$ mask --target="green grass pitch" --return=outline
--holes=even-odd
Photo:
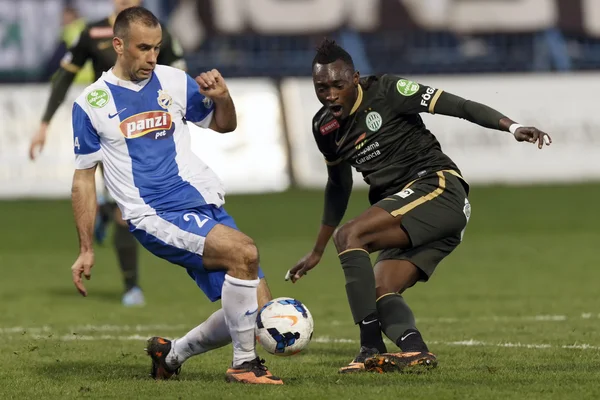
[[[284,387],[251,387],[224,383],[224,373],[231,359],[231,346],[189,360],[177,381],[155,382],[148,377],[149,359],[143,352],[145,338],[153,335],[180,336],[213,312],[219,305],[209,303],[183,270],[142,251],[141,282],[149,304],[143,309],[125,309],[120,305],[121,281],[111,246],[97,247],[92,281],[86,282],[90,297],[80,298],[70,280],[70,267],[77,254],[77,242],[69,201],[0,202],[0,399],[116,398],[121,399],[248,399],[353,399],[370,398],[393,399],[600,399],[600,269],[598,263],[600,184],[568,186],[514,187],[474,187],[471,194],[472,216],[462,245],[440,265],[431,281],[410,289],[405,296],[418,318],[418,326],[441,362],[436,370],[423,374],[371,374],[339,376],[336,369],[351,360],[357,349],[358,331],[352,324],[346,300],[343,273],[331,246],[318,268],[295,285],[283,280],[286,270],[311,248],[321,215],[322,195],[321,191],[292,191],[280,194],[229,197],[226,207],[243,231],[255,239],[273,295],[296,297],[305,303],[315,318],[315,338],[306,351],[289,359],[270,356],[260,349],[272,371],[286,380]],[[353,217],[367,206],[366,192],[355,192],[346,217]]]

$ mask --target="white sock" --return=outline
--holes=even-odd
[[[222,288],[222,307],[233,344],[233,366],[238,366],[244,362],[254,360],[257,356],[255,349],[255,326],[258,308],[257,297],[257,288],[259,283],[259,279],[251,280],[244,280],[225,275],[225,281]]]
[[[190,331],[183,337],[173,340],[171,350],[167,356],[166,361],[169,366],[174,369],[178,368],[184,361],[191,357],[226,345],[231,342],[231,337],[225,319],[223,309],[219,309],[201,324]]]

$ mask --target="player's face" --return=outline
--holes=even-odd
[[[358,93],[357,89],[359,81],[359,73],[355,71],[342,60],[336,60],[335,62],[327,64],[322,64],[316,63],[313,68],[313,82],[316,94],[319,100],[324,106],[328,107],[334,118],[341,120],[348,117],[357,98]]]
[[[141,4],[141,0],[113,0],[114,4],[115,15],[119,13],[125,9],[131,7],[138,6]]]
[[[146,79],[150,77],[156,65],[162,39],[162,31],[160,25],[153,27],[149,27],[142,24],[132,23],[129,27],[129,31],[127,37],[124,41],[119,38],[115,38],[115,49],[117,53],[121,58],[121,65],[127,72],[131,80],[138,81]]]

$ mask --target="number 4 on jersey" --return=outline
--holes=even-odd
[[[78,137],[75,137],[74,142],[74,148],[77,148],[75,149],[80,150],[80,145]]]

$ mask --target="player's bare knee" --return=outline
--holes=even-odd
[[[232,257],[232,262],[228,269],[229,274],[242,279],[256,279],[258,274],[259,256],[258,250],[255,244],[251,240],[238,245],[233,252]]]
[[[256,274],[258,270],[259,258],[259,254],[257,246],[252,242],[251,243],[245,244],[242,248],[241,253],[243,257],[243,264],[249,272],[256,272]]]
[[[348,222],[335,230],[333,237],[334,243],[338,252],[339,253],[346,250],[354,248],[364,248],[364,244],[361,240],[361,234],[358,225],[352,222]]]
[[[392,293],[397,293],[397,292],[392,286],[385,283],[376,282],[376,298],[379,298],[385,295]]]

